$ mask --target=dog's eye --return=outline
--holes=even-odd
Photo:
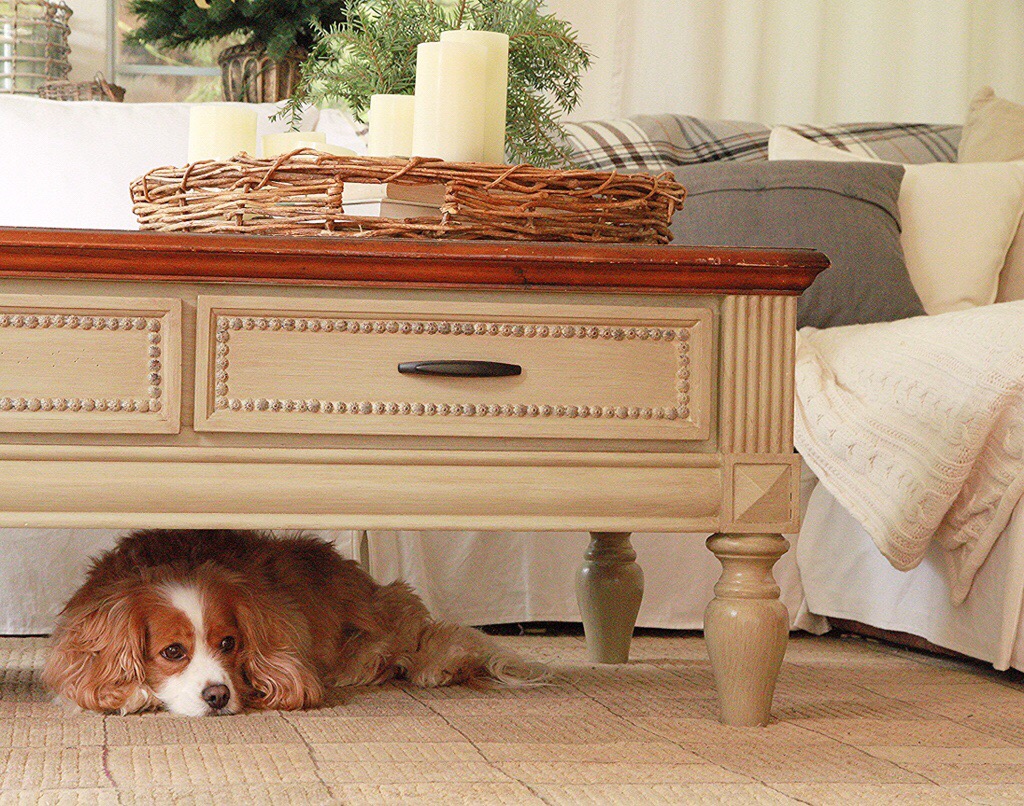
[[[176,643],[170,645],[163,649],[160,653],[161,656],[168,660],[175,661],[182,660],[186,654],[185,648],[180,644]]]
[[[236,639],[230,635],[221,640],[219,647],[222,652],[228,653],[233,651],[236,646]]]

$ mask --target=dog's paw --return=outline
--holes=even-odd
[[[66,712],[74,714],[95,713],[83,708],[71,699],[61,695],[54,695],[51,700],[52,703]]]

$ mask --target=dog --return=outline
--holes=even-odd
[[[378,684],[397,678],[425,688],[455,684],[517,686],[543,683],[545,675],[542,666],[525,662],[475,629],[434,620],[411,587],[401,581],[380,586],[354,561],[343,559],[328,542],[311,535],[276,536],[263,532],[236,530],[148,530],[131,533],[93,562],[86,579],[59,615],[42,679],[51,690],[85,710],[123,714],[162,709],[181,715],[226,715],[261,709],[295,710],[320,706],[331,687]]]

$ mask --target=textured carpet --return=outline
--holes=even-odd
[[[565,682],[537,690],[482,692],[458,688],[427,691],[395,686],[345,692],[331,707],[307,712],[196,719],[157,714],[121,717],[74,713],[50,701],[38,682],[46,641],[33,638],[0,638],[0,804],[304,804],[308,803],[539,804],[974,804],[1024,803],[1024,691],[1019,674],[999,674],[978,665],[898,649],[863,639],[797,637],[791,642],[776,696],[773,724],[763,729],[731,729],[717,723],[713,685],[702,639],[691,635],[644,635],[635,639],[631,663],[618,668],[587,665],[581,638],[569,634],[500,638],[527,656],[553,662]]]

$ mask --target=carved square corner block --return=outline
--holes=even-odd
[[[748,457],[738,456],[730,464],[731,505],[726,511],[734,529],[794,531],[799,525],[798,503],[799,499],[797,483],[799,479],[795,461],[788,461],[783,457]]]

